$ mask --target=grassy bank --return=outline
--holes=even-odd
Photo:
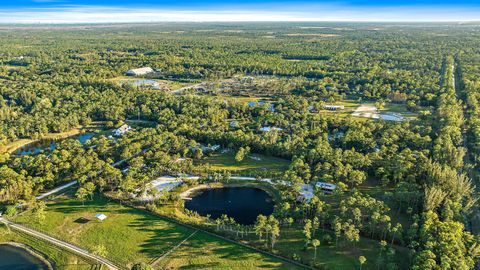
[[[97,265],[87,260],[51,245],[51,244],[35,238],[26,234],[21,233],[13,230],[7,229],[4,224],[0,224],[0,243],[5,242],[13,242],[20,243],[26,245],[30,247],[41,254],[46,256],[50,262],[54,264],[55,269],[60,270],[84,270],[95,269]]]

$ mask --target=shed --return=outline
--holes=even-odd
[[[106,215],[99,213],[100,214],[96,214],[95,217],[96,218],[100,221],[104,221],[107,217]]]

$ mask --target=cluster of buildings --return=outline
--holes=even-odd
[[[297,196],[297,201],[307,201],[311,200],[314,196],[314,192],[315,188],[325,193],[329,193],[333,192],[336,188],[336,185],[334,184],[323,182],[316,182],[315,185],[309,184],[303,184]]]
[[[116,129],[112,131],[115,136],[121,136],[131,131],[132,129],[133,128],[126,124],[123,125]]]

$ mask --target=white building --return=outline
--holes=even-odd
[[[154,72],[154,70],[150,67],[145,67],[141,68],[133,69],[127,71],[126,74],[128,76],[136,76],[148,74]]]
[[[102,214],[96,214],[95,217],[96,218],[100,221],[104,221],[107,217],[106,215]]]
[[[317,188],[323,191],[329,192],[333,192],[336,188],[336,186],[337,185],[324,182],[317,182],[316,185]]]
[[[261,127],[263,128],[258,129],[262,132],[266,133],[274,130],[278,131],[282,131],[283,130],[282,128],[274,127]]]
[[[344,106],[342,105],[324,105],[323,108],[327,110],[343,110],[344,108]]]
[[[297,197],[297,201],[309,201],[314,197],[314,193],[313,186],[309,184],[303,184],[301,187],[301,188]]]
[[[116,136],[121,136],[132,130],[132,129],[129,125],[125,124],[120,127],[114,130],[113,133]]]

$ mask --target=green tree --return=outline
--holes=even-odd
[[[359,255],[358,260],[360,264],[360,270],[361,270],[363,266],[367,260],[366,257],[362,256],[360,256]]]
[[[259,215],[258,217],[257,215],[257,219],[254,225],[254,230],[256,234],[257,235],[258,235],[260,240],[262,239],[263,233],[267,224],[267,217],[263,215]]]
[[[131,270],[152,270],[151,266],[143,262],[139,262],[141,263],[138,263],[132,266]]]
[[[314,248],[314,261],[316,261],[316,258],[317,248],[320,244],[320,241],[317,239],[313,239],[312,241],[312,245]]]
[[[312,224],[311,220],[307,220],[305,224],[303,229],[303,233],[305,238],[305,245],[306,247],[309,243],[312,236]]]
[[[84,202],[87,197],[89,194],[87,190],[85,188],[81,187],[77,190],[77,191],[75,195],[76,198],[82,202],[82,205],[84,205]]]

